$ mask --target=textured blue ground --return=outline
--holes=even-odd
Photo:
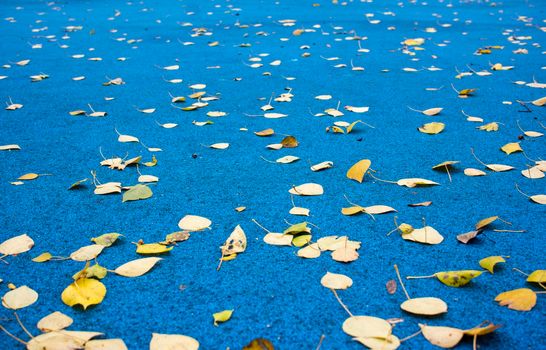
[[[55,3],[23,0],[0,2],[0,64],[30,59],[28,66],[0,70],[0,98],[25,105],[17,111],[0,110],[0,144],[19,143],[22,151],[0,152],[0,241],[27,232],[37,243],[31,252],[7,259],[10,265],[0,264],[2,295],[8,282],[33,287],[40,295],[38,302],[19,314],[36,335],[35,322],[55,309],[74,317],[72,329],[102,331],[110,338],[122,337],[130,349],[146,349],[152,332],[186,334],[200,341],[202,349],[240,349],[256,336],[270,339],[278,349],[314,349],[324,333],[323,349],[361,349],[340,327],[347,315],[319,279],[328,271],[346,274],[354,280],[353,287],[339,294],[354,314],[405,319],[393,329],[400,339],[417,331],[419,323],[469,328],[487,320],[504,325],[495,333],[478,339],[481,349],[545,349],[546,299],[542,294],[532,312],[515,312],[493,302],[499,292],[529,286],[513,266],[528,272],[546,267],[545,209],[515,192],[514,182],[529,194],[546,193],[545,180],[527,180],[519,172],[531,163],[521,154],[504,155],[498,147],[518,139],[517,119],[526,130],[544,131],[536,121],[546,124],[543,108],[532,106],[532,113],[521,113],[517,99],[527,101],[545,96],[545,90],[512,84],[516,80],[545,82],[544,56],[546,7],[543,0],[492,2],[429,1],[425,3],[389,2],[334,4],[324,1],[314,8],[311,1],[150,1],[127,3],[123,1],[66,1]],[[63,305],[60,294],[83,264],[71,261],[36,264],[30,259],[45,250],[64,257],[89,242],[89,238],[114,230],[126,236],[97,260],[110,269],[137,257],[132,240],[158,241],[177,228],[177,221],[188,213],[212,219],[212,231],[195,233],[161,261],[152,272],[134,280],[109,274],[103,282],[109,290],[103,303],[84,311]],[[277,233],[300,218],[288,215],[291,206],[288,188],[304,182],[321,183],[326,193],[319,197],[295,198],[296,204],[310,209],[315,238],[336,234],[362,241],[359,260],[349,264],[336,263],[326,254],[311,261],[295,256],[296,249],[267,246],[261,239],[265,233],[250,221],[254,218]],[[114,127],[143,141],[148,146],[161,147],[157,166],[140,170],[160,177],[151,199],[122,204],[120,196],[95,196],[91,186],[69,192],[66,187],[97,169],[99,180],[135,184],[138,175],[133,167],[120,173],[100,166],[99,146],[106,155],[152,156],[141,145],[117,143]],[[437,271],[479,268],[478,260],[491,255],[512,256],[494,275],[486,273],[464,288],[450,288],[435,280],[417,280],[406,283],[411,296],[439,296],[449,304],[449,313],[429,320],[406,314],[398,308],[405,295],[386,293],[385,283],[395,277],[392,265],[398,263],[403,275],[427,275]],[[339,209],[347,204],[342,194],[363,205],[384,204],[397,208],[399,220],[419,227],[422,217],[446,237],[441,245],[429,246],[403,241],[398,234],[384,235],[393,228],[393,215],[345,217]],[[368,180],[361,184],[344,177],[349,166],[365,157],[385,180],[420,176],[442,183],[437,187],[411,189]],[[310,115],[338,104],[370,107],[369,114],[347,114],[341,120],[362,119],[376,128],[361,127],[350,135],[335,135],[324,131],[335,119]],[[209,95],[218,93],[221,99],[198,111],[184,112],[171,108],[169,94],[188,95],[193,83],[206,83]],[[238,223],[243,227],[249,239],[248,250],[216,271],[219,247]],[[456,235],[471,230],[478,220],[496,214],[513,225],[495,224],[496,229],[522,229],[525,233],[491,232],[464,246],[456,241]],[[275,103],[275,111],[290,115],[274,121],[244,114],[261,114],[259,98],[281,93],[289,86],[294,96],[292,103]],[[461,171],[467,167],[483,168],[470,154],[471,147],[484,162],[510,164],[518,170],[467,178]],[[264,147],[282,138],[257,138],[252,132],[270,127],[280,134],[294,135],[300,142],[299,148],[271,151]],[[495,62],[516,66],[512,70],[455,79],[456,70],[485,69]],[[481,132],[461,114],[461,110],[501,124],[498,132]],[[546,157],[545,137],[520,142],[529,158]],[[413,58],[401,52],[401,40],[415,37],[428,39]],[[430,167],[445,160],[461,160],[450,184],[445,173],[435,172]],[[419,133],[415,128],[428,121],[443,121],[447,128],[437,136]],[[67,112],[88,107],[108,112],[107,118],[72,117]],[[212,109],[230,113],[206,128],[192,125],[193,120],[203,121]],[[233,319],[219,327],[213,326],[211,313],[234,308]],[[24,337],[9,311],[2,309],[0,323],[20,337]],[[17,187],[9,183],[27,172],[51,174]],[[431,118],[408,110],[407,105],[417,108],[444,107],[442,114]],[[299,156],[301,161],[286,165],[265,163],[260,156],[273,160],[287,154]],[[403,343],[402,349],[434,348],[420,336]],[[474,97],[460,100],[450,87],[451,82],[458,88],[478,88]],[[335,168],[316,173],[309,171],[309,163],[333,160]],[[253,69],[243,64],[260,53],[269,53],[262,68]],[[358,53],[356,41],[345,40],[352,32],[369,38],[361,43],[370,53]],[[505,30],[521,36],[533,36],[521,46],[509,43]],[[489,45],[506,46],[490,55],[472,55],[476,49]],[[0,349],[17,349],[23,347],[0,333]],[[217,142],[231,142],[231,148],[221,152],[200,146]],[[103,87],[106,76],[124,78],[126,85]],[[365,72],[332,68],[337,63],[350,64],[350,59]],[[423,68],[435,65],[443,71],[403,72],[402,67]],[[194,27],[206,27],[213,36],[190,37]],[[32,84],[28,76],[43,72],[51,78]],[[323,28],[294,37],[293,29],[310,29],[317,23]],[[434,204],[425,208],[409,208],[407,204],[430,200]],[[178,122],[178,128],[164,130],[154,122]],[[68,25],[82,25],[83,29],[62,38]],[[158,109],[153,115],[139,113],[133,106]],[[181,65],[180,71],[164,71],[155,66]],[[283,27],[278,20],[297,19],[295,27]],[[380,24],[366,22],[365,13],[374,13]],[[302,58],[301,45],[309,45],[310,58]],[[319,94],[332,94],[330,102],[313,99]],[[183,78],[183,84],[169,84],[162,79]],[[534,18],[530,25],[517,20],[520,15]],[[511,53],[521,47],[529,51],[525,56]],[[465,350],[473,346],[467,338],[459,347]],[[248,209],[240,214],[233,209],[243,204]],[[283,62],[277,67],[267,65],[276,58]],[[32,49],[29,44],[43,43],[43,49]],[[436,27],[437,33],[424,33],[426,27]],[[71,78],[82,75],[87,79],[75,83]],[[320,57],[339,57],[340,61],[327,61]],[[115,38],[142,40],[133,44]],[[88,57],[102,57],[100,62],[87,61]],[[427,87],[442,87],[440,91],[425,91]],[[70,57],[80,53],[87,56],[79,60]],[[110,22],[116,8],[122,13]],[[193,47],[178,42],[194,41]]]

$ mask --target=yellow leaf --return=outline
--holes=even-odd
[[[371,161],[368,159],[363,159],[353,165],[347,172],[346,176],[350,179],[352,179],[360,183],[362,183],[363,179],[371,164]]]
[[[270,136],[274,134],[274,130],[270,128],[261,131],[255,132],[255,135],[259,136],[264,137]]]
[[[347,134],[351,133],[356,124],[361,123],[361,120],[356,120],[358,121],[355,121],[346,127]]]
[[[523,151],[519,143],[515,142],[517,143],[508,143],[501,147],[501,150],[507,154],[510,154],[516,152],[523,152]]]
[[[286,136],[281,142],[284,148],[293,148],[297,147],[299,143],[298,143],[297,139],[293,136]]]
[[[531,102],[533,105],[538,106],[544,106],[546,103],[546,97],[542,97],[542,98],[537,99]]]
[[[487,322],[483,322],[488,325],[484,326],[480,325],[473,328],[472,329],[464,330],[464,334],[466,335],[473,336],[479,336],[488,334],[493,332],[497,329],[501,327],[501,325],[495,325],[491,323],[487,324],[488,321],[485,321]]]
[[[85,310],[88,306],[101,303],[106,294],[106,287],[98,280],[90,278],[80,278],[66,288],[62,293],[61,298],[64,303],[69,306],[81,305]]]
[[[39,175],[35,173],[28,173],[19,177],[17,180],[33,180],[39,177]]]
[[[437,134],[443,131],[445,127],[445,123],[436,122],[432,122],[423,125],[417,129],[421,132],[428,134]]]
[[[148,167],[152,167],[156,165],[157,163],[157,159],[154,154],[153,156],[152,154],[152,161],[148,162],[144,162],[143,164]]]
[[[530,274],[526,280],[528,282],[542,283],[546,283],[546,270],[536,270]]]
[[[475,229],[478,230],[482,229],[498,219],[500,217],[496,216],[492,216],[481,220],[475,225]]]
[[[168,252],[174,248],[174,246],[169,247],[162,244],[156,243],[151,243],[149,244],[138,244],[137,246],[136,253],[145,255],[150,254],[160,254]]]
[[[40,263],[49,261],[52,257],[52,256],[49,252],[45,252],[32,259],[33,263],[34,262]]]
[[[479,261],[479,265],[493,274],[494,267],[497,263],[501,262],[505,262],[505,259],[501,256],[490,256]]]
[[[454,287],[460,287],[465,285],[470,282],[474,278],[480,276],[484,271],[472,270],[461,270],[459,271],[454,271],[438,272],[433,275],[440,280],[440,281],[446,285]]]
[[[528,288],[522,288],[500,293],[495,299],[496,302],[497,300],[502,307],[508,305],[508,308],[519,311],[530,311],[536,304],[537,296],[535,292]]]
[[[341,212],[343,215],[350,216],[358,214],[363,213],[365,212],[365,208],[360,206],[350,206],[352,207],[343,208],[342,207]]]
[[[483,130],[488,132],[492,131],[496,131],[499,129],[499,125],[495,122],[491,122],[491,123],[486,124],[479,127],[478,128],[479,130]]]
[[[216,326],[218,326],[219,323],[222,323],[228,321],[231,317],[234,310],[223,310],[225,311],[218,312],[213,314],[214,324]]]
[[[274,350],[274,346],[273,345],[269,340],[261,338],[258,338],[253,340],[242,349],[243,350]]]

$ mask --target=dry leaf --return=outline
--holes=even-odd
[[[495,301],[498,301],[500,306],[504,306],[508,305],[508,308],[519,311],[530,311],[536,304],[537,296],[535,292],[528,288],[521,288],[513,290],[504,292],[496,296]]]
[[[11,290],[4,294],[2,298],[2,305],[9,309],[16,310],[24,308],[33,304],[38,300],[38,293],[32,289],[25,285]]]
[[[348,177],[346,178],[352,179],[360,183],[362,183],[363,179],[371,164],[371,161],[368,159],[363,159],[354,164],[347,172],[346,176]]]
[[[330,289],[343,290],[348,288],[352,286],[353,282],[351,278],[347,276],[342,274],[338,274],[327,272],[321,279],[321,284],[325,287]]]
[[[324,192],[323,188],[320,184],[312,183],[306,183],[301,185],[292,187],[289,191],[290,194],[304,196],[313,196],[322,195]]]
[[[0,244],[0,254],[5,255],[15,255],[23,253],[29,251],[34,245],[34,241],[27,234],[23,234],[18,236],[8,239]]]
[[[352,316],[345,320],[342,326],[343,331],[347,334],[353,337],[366,338],[382,338],[384,339],[390,336],[392,332],[392,326],[385,320],[380,318],[369,316]]]
[[[187,215],[181,219],[178,224],[179,228],[185,231],[189,231],[191,232],[196,231],[200,231],[209,228],[212,223],[208,218],[192,215]]]
[[[73,319],[66,315],[58,311],[56,311],[42,318],[37,324],[37,328],[44,332],[59,331],[64,329],[68,327],[73,323]]]
[[[445,124],[438,122],[432,122],[423,125],[417,129],[421,132],[428,134],[437,134],[443,131],[445,127]]]
[[[502,151],[509,155],[510,154],[516,152],[523,152],[523,150],[520,145],[520,143],[508,143],[501,147],[501,149]]]
[[[119,275],[127,277],[135,277],[142,276],[154,267],[156,263],[163,259],[162,258],[152,257],[148,257],[150,258],[145,258],[133,260],[122,265],[115,269],[114,272]]]
[[[400,305],[401,309],[412,314],[430,316],[435,316],[444,313],[448,312],[448,307],[446,303],[442,300],[438,298],[430,297],[422,297],[420,298],[412,298],[405,301]]]
[[[479,261],[479,265],[483,268],[489,271],[489,272],[493,274],[494,266],[498,263],[507,261],[501,256],[490,256]]]
[[[419,324],[424,337],[432,344],[439,347],[444,348],[452,348],[458,345],[465,333],[460,329],[450,327],[436,326],[430,326],[422,324]]]
[[[169,334],[163,334],[153,333],[152,338],[150,344],[150,350],[189,350],[199,350],[199,342],[193,338],[185,335]]]

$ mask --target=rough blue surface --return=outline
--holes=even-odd
[[[517,119],[525,130],[544,131],[537,122],[546,124],[543,108],[531,106],[533,112],[524,114],[516,100],[530,101],[545,96],[544,90],[511,83],[516,80],[545,82],[544,57],[546,6],[543,0],[493,2],[351,2],[345,6],[323,1],[315,8],[310,1],[151,1],[128,3],[121,1],[66,1],[57,3],[23,0],[0,2],[0,63],[13,65],[0,71],[0,98],[25,105],[21,110],[0,112],[0,145],[18,143],[22,151],[0,152],[0,241],[26,232],[37,242],[31,251],[0,264],[3,294],[8,282],[30,286],[40,294],[38,302],[18,313],[35,335],[35,323],[56,309],[74,318],[72,329],[103,331],[108,338],[122,337],[130,349],[146,349],[152,332],[186,334],[199,340],[203,349],[240,349],[256,336],[270,339],[278,349],[314,349],[324,333],[323,349],[358,349],[362,347],[340,330],[347,315],[319,279],[328,271],[346,274],[354,280],[353,288],[338,293],[354,314],[405,319],[393,331],[402,339],[418,330],[418,323],[469,328],[487,320],[504,325],[495,333],[478,339],[480,349],[545,349],[546,296],[539,295],[536,307],[530,312],[515,312],[493,301],[498,292],[529,286],[513,267],[529,272],[546,268],[545,208],[516,193],[514,182],[529,194],[546,193],[544,179],[528,180],[519,173],[531,162],[520,153],[506,156],[498,147],[518,139]],[[103,303],[84,311],[64,305],[59,296],[83,264],[71,261],[36,264],[30,259],[44,251],[65,257],[95,236],[112,231],[123,233],[121,241],[98,256],[99,263],[111,269],[137,257],[133,241],[156,242],[177,228],[177,222],[187,213],[211,218],[213,230],[196,233],[169,253],[151,272],[134,280],[109,274],[103,281],[109,291]],[[295,198],[296,205],[310,208],[315,238],[336,234],[362,241],[359,260],[346,265],[333,261],[326,252],[319,259],[301,260],[292,248],[268,246],[261,239],[265,233],[250,221],[254,218],[272,231],[281,232],[290,223],[303,220],[287,214],[292,206],[287,189],[309,181],[324,185],[324,196]],[[140,144],[119,144],[114,129],[137,137],[148,146],[159,147],[157,167],[140,169],[161,178],[151,199],[123,204],[119,195],[95,196],[89,183],[81,190],[67,191],[67,186],[97,170],[99,180],[135,184],[138,175],[133,167],[120,172],[100,167],[99,147],[107,155],[152,157]],[[398,264],[403,275],[426,275],[445,270],[479,269],[478,260],[491,255],[510,255],[507,262],[462,288],[450,288],[433,279],[406,282],[411,296],[437,296],[449,303],[449,313],[432,319],[410,316],[399,309],[404,293],[388,294],[384,284],[395,276],[392,264]],[[420,227],[423,218],[446,237],[441,245],[427,246],[402,240],[398,234],[386,235],[393,227],[393,214],[347,217],[339,212],[347,204],[342,194],[362,205],[385,204],[397,209],[398,220]],[[440,182],[441,186],[410,189],[367,179],[361,184],[344,177],[349,166],[363,158],[370,158],[378,176],[389,180],[418,176]],[[346,114],[338,120],[363,120],[376,128],[361,126],[348,136],[324,132],[335,118],[312,116],[338,103],[371,108],[367,114]],[[168,93],[187,96],[193,83],[206,83],[208,94],[219,94],[220,100],[192,113],[172,109]],[[219,247],[238,223],[244,228],[249,241],[247,251],[217,270]],[[495,224],[494,229],[526,230],[520,233],[490,231],[466,246],[456,241],[456,235],[471,230],[477,221],[496,214],[513,225]],[[262,113],[259,107],[289,86],[294,96],[292,103],[273,103],[276,111],[289,117],[274,120],[244,115]],[[483,168],[470,154],[471,147],[484,162],[513,165],[517,170],[467,178],[462,172],[465,167]],[[546,156],[545,138],[521,140],[526,155],[536,159]],[[458,71],[489,69],[497,61],[515,68],[488,76],[455,77]],[[498,132],[479,131],[460,111],[502,123]],[[401,40],[415,37],[427,38],[424,49],[411,57],[401,52]],[[264,146],[281,141],[282,133],[296,136],[301,146],[272,152]],[[450,184],[445,173],[431,171],[432,166],[446,160],[461,160]],[[415,128],[429,121],[443,121],[447,128],[437,136],[419,133]],[[109,112],[105,118],[72,117],[68,111],[87,108],[88,102],[97,110]],[[1,324],[18,336],[26,338],[8,310],[0,310]],[[213,326],[211,313],[235,308],[232,320],[218,327]],[[228,111],[228,116],[214,119],[214,126],[196,127],[192,120],[205,121],[210,110]],[[16,187],[9,183],[27,172],[52,174]],[[430,118],[405,108],[445,107],[441,114]],[[435,348],[419,336],[401,345],[407,349]],[[265,163],[259,156],[272,160],[291,154],[302,160],[286,165]],[[478,88],[474,97],[460,100],[449,84],[459,88]],[[313,174],[309,164],[332,160],[334,168]],[[250,69],[248,59],[267,52],[262,69]],[[358,54],[357,42],[344,39],[355,34],[367,37],[361,44],[371,52]],[[489,55],[473,55],[476,49],[490,45],[505,46]],[[23,348],[1,333],[0,349]],[[258,139],[252,132],[272,127],[278,135]],[[105,78],[123,77],[126,85],[104,87]],[[511,35],[530,36],[521,47],[506,40]],[[200,146],[229,141],[231,147],[222,151]],[[195,27],[207,28],[213,36],[190,37]],[[32,84],[28,76],[43,72],[51,78]],[[323,28],[293,37],[293,29],[310,29],[317,23]],[[431,207],[409,208],[406,204],[432,200]],[[160,128],[155,121],[179,123],[175,129]],[[180,64],[179,71],[165,71],[155,67]],[[133,108],[158,108],[154,114],[141,114]],[[82,31],[64,33],[65,26],[82,25]],[[297,19],[294,27],[281,26],[281,19]],[[372,13],[382,23],[370,24],[364,14]],[[330,102],[313,99],[319,94],[332,94]],[[12,62],[30,58],[29,65],[20,68]],[[303,59],[301,45],[309,45],[310,57]],[[465,339],[458,348],[472,349],[471,339]],[[520,15],[534,18],[530,25],[517,20]],[[183,78],[183,84],[173,85],[163,79]],[[518,48],[528,48],[526,56],[511,53]],[[366,71],[351,71],[350,60]],[[413,73],[401,71],[404,66],[420,69]],[[243,204],[248,209],[240,214],[233,209]],[[267,64],[277,58],[283,61],[278,67]],[[43,49],[32,49],[29,44],[43,43]],[[426,27],[435,27],[438,33],[425,33]],[[87,55],[82,60],[70,57],[79,53]],[[82,75],[87,79],[77,82],[70,78]],[[426,87],[442,87],[440,91],[425,91]],[[116,38],[141,40],[131,44]],[[102,62],[87,61],[91,57],[102,57]],[[421,70],[434,65],[442,71]],[[112,20],[115,8],[122,14]],[[340,57],[330,62],[320,57]],[[333,68],[343,62],[349,68]]]

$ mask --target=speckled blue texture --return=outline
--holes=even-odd
[[[19,143],[22,151],[0,152],[0,241],[26,232],[37,242],[31,252],[6,259],[10,265],[0,264],[3,294],[8,282],[33,287],[40,295],[38,302],[18,313],[35,335],[38,319],[59,309],[76,320],[70,329],[102,331],[110,338],[122,337],[130,349],[147,349],[152,332],[186,334],[199,340],[202,349],[240,349],[256,336],[270,339],[278,349],[314,349],[324,333],[323,349],[362,349],[340,329],[346,313],[319,280],[327,271],[346,274],[354,280],[353,288],[338,293],[354,314],[405,319],[393,331],[402,339],[418,330],[418,323],[470,328],[487,319],[504,327],[478,341],[481,349],[545,349],[546,296],[539,295],[536,307],[530,312],[512,311],[493,302],[499,292],[529,286],[513,266],[528,272],[546,267],[545,209],[515,192],[514,182],[529,194],[546,193],[545,181],[522,178],[520,171],[531,163],[521,153],[507,156],[498,147],[518,139],[517,119],[525,130],[543,131],[536,121],[546,124],[543,108],[531,106],[533,113],[521,113],[517,99],[528,101],[545,96],[545,91],[511,83],[517,80],[546,82],[543,54],[546,35],[543,31],[546,6],[543,0],[491,2],[428,1],[419,3],[382,1],[338,5],[316,0],[322,6],[312,7],[312,1],[151,1],[128,3],[121,1],[66,1],[55,4],[44,1],[0,1],[0,64],[32,59],[28,66],[0,70],[8,78],[0,81],[0,98],[25,105],[18,111],[0,110],[0,144]],[[64,257],[89,242],[90,238],[113,230],[125,236],[99,256],[99,263],[111,269],[138,257],[131,241],[161,241],[187,213],[211,218],[213,230],[195,233],[166,256],[149,274],[132,279],[109,274],[103,281],[109,291],[103,303],[84,311],[64,305],[59,296],[83,264],[71,261],[34,264],[30,259],[45,250]],[[295,198],[296,205],[310,208],[314,239],[334,234],[361,241],[360,259],[347,265],[333,261],[327,252],[315,260],[301,260],[292,248],[268,246],[262,240],[264,232],[250,221],[254,218],[272,231],[281,232],[287,224],[303,220],[287,214],[292,206],[287,189],[307,181],[324,185],[324,196]],[[160,147],[157,167],[140,169],[161,178],[149,200],[122,203],[119,195],[95,196],[89,183],[81,190],[67,191],[68,186],[96,169],[100,180],[135,184],[138,175],[133,167],[121,172],[99,167],[99,147],[106,156],[142,155],[146,162],[152,157],[141,145],[118,143],[114,130],[139,137],[147,146]],[[403,275],[426,275],[445,270],[479,269],[478,260],[491,255],[509,255],[511,259],[462,288],[450,288],[433,279],[406,282],[411,296],[439,296],[449,304],[449,313],[431,319],[405,314],[398,305],[406,299],[400,289],[389,296],[384,284],[395,276],[392,264],[398,264]],[[386,204],[397,209],[398,220],[420,227],[423,218],[446,237],[441,245],[429,246],[403,241],[397,233],[385,236],[393,227],[393,215],[345,217],[339,209],[347,204],[342,194],[362,205]],[[349,166],[363,158],[369,158],[379,177],[391,180],[418,176],[440,182],[441,186],[410,189],[367,179],[361,184],[344,177]],[[368,114],[347,113],[341,120],[363,120],[376,128],[360,125],[349,136],[324,132],[335,119],[311,115],[336,105],[371,106]],[[221,99],[194,113],[172,109],[168,93],[187,96],[193,83],[206,83],[209,95],[218,93]],[[217,270],[220,245],[238,223],[249,237],[247,251]],[[494,224],[492,228],[526,230],[522,233],[488,231],[468,245],[457,243],[455,235],[472,230],[476,221],[496,214],[513,225]],[[272,93],[279,94],[292,87],[292,103],[273,103],[277,112],[290,115],[274,121],[244,114],[256,114]],[[518,170],[473,178],[462,175],[465,167],[483,168],[470,154],[471,147],[484,162],[510,164]],[[485,69],[495,62],[516,66],[513,70],[456,79],[456,70]],[[461,110],[501,124],[499,132],[481,132],[461,114]],[[546,156],[545,137],[523,140],[521,146],[532,159]],[[428,39],[414,58],[402,53],[400,42],[416,36]],[[271,152],[265,145],[281,141],[281,134],[295,135],[300,147]],[[504,30],[533,38],[526,41],[527,56],[511,53],[520,46],[507,42]],[[429,121],[443,121],[447,128],[439,135],[420,134],[415,128]],[[432,166],[446,160],[460,160],[450,184],[445,173],[432,171]],[[72,117],[67,112],[88,107],[108,112],[107,118]],[[1,324],[18,336],[26,338],[9,311],[1,309]],[[207,127],[194,127],[192,120],[205,121],[211,109],[230,113]],[[217,327],[213,326],[211,313],[235,308],[232,320]],[[52,173],[17,187],[9,183],[27,172]],[[404,349],[434,349],[419,335],[403,344]],[[273,160],[285,155],[299,156],[301,161],[286,165],[266,163],[260,156]],[[445,107],[441,114],[430,118],[405,108]],[[474,97],[460,100],[450,87],[451,82],[459,89],[478,88]],[[253,69],[243,64],[260,53],[269,53],[262,68]],[[361,43],[370,53],[357,53],[357,42],[345,40],[352,32],[369,38]],[[334,168],[313,174],[308,165],[333,160]],[[506,46],[490,55],[474,56],[474,50],[489,45]],[[23,347],[0,333],[0,349],[18,349]],[[193,27],[205,27],[214,35],[190,38]],[[365,72],[332,68],[337,63],[350,64],[350,59]],[[272,127],[278,135],[260,139],[252,132]],[[229,141],[230,148],[221,152],[200,146]],[[126,85],[104,87],[105,78],[123,77]],[[317,23],[323,28],[300,36],[292,36],[293,29],[309,29]],[[402,72],[403,66],[419,69],[435,65],[443,71]],[[67,25],[83,25],[83,29],[62,40]],[[32,84],[28,76],[42,72],[51,78]],[[154,121],[179,123],[175,129],[162,129]],[[411,208],[407,204],[431,200],[431,207]],[[139,113],[133,106],[158,109],[153,115]],[[374,25],[366,21],[365,13],[372,13],[382,22]],[[181,65],[180,71],[164,71],[155,66]],[[278,20],[297,19],[295,27],[283,27]],[[314,100],[318,94],[333,94],[331,101]],[[311,56],[303,59],[301,45],[309,45]],[[532,26],[517,20],[518,16],[533,17]],[[163,79],[184,78],[183,84],[173,85]],[[472,349],[471,339],[465,339],[458,348]],[[132,45],[115,38],[140,39]],[[32,49],[28,43],[43,43],[43,49]],[[86,80],[75,82],[70,78],[85,74]],[[277,67],[267,65],[276,58],[283,62]],[[434,26],[438,33],[426,33],[423,29]],[[79,60],[70,57],[79,52],[87,56]],[[247,206],[247,211],[236,213],[236,206]],[[340,61],[328,61],[320,57],[339,57]],[[102,57],[100,62],[87,61],[88,57]],[[116,8],[122,14],[110,22]],[[439,91],[425,91],[426,87],[442,87]],[[195,41],[191,47],[178,42]],[[32,28],[48,28],[33,34]],[[449,40],[447,47],[435,45]]]

